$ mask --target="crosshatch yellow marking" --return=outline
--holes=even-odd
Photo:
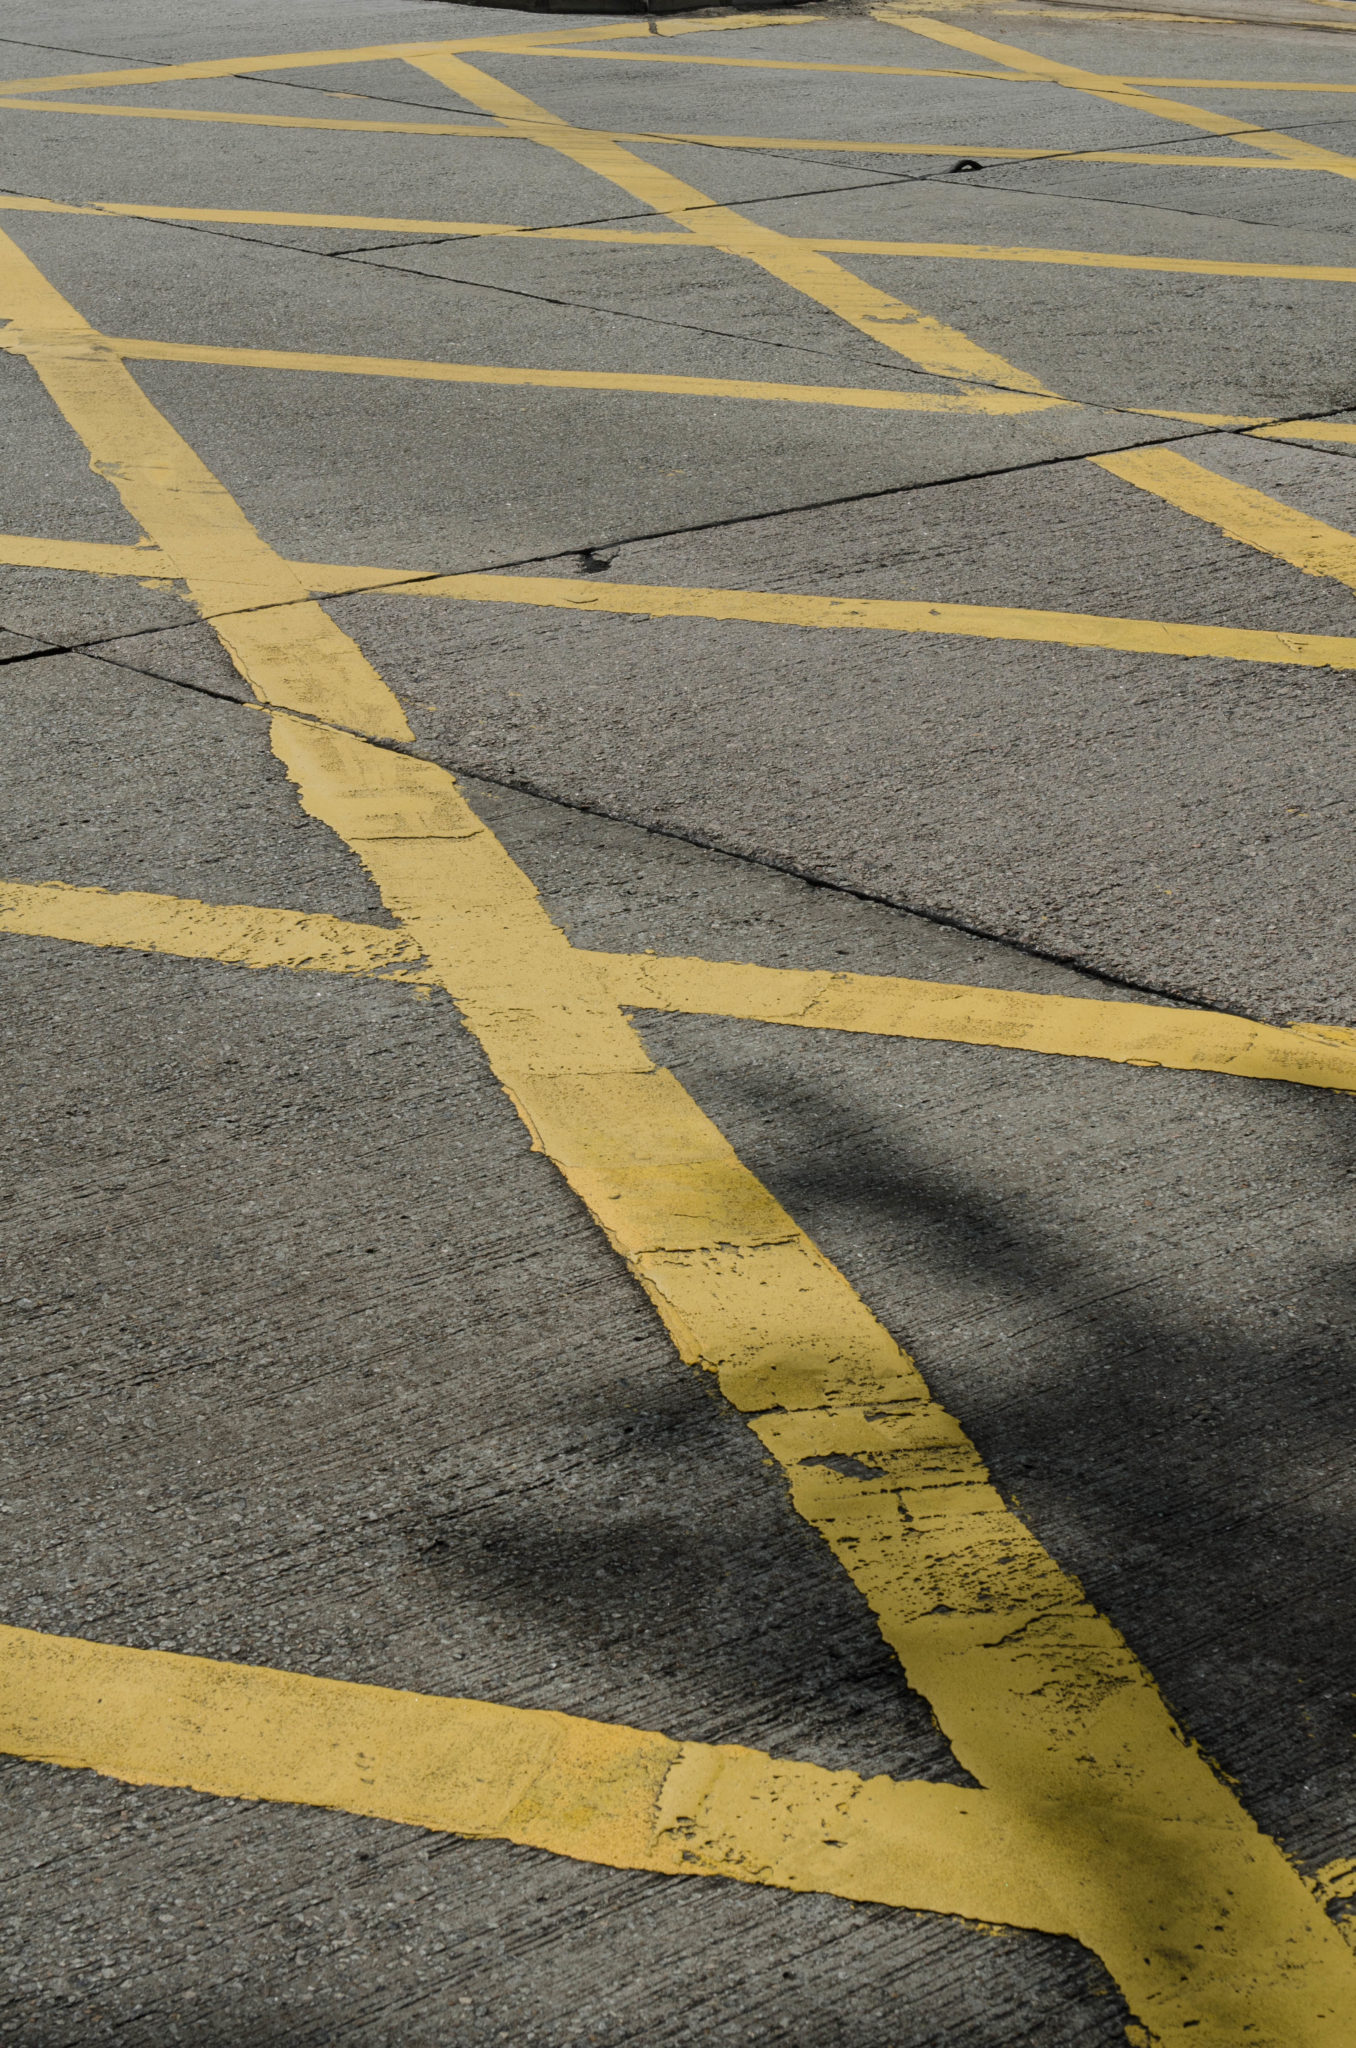
[[[123,359],[184,361],[264,369],[413,379],[427,381],[686,396],[701,396],[911,412],[1007,415],[1046,410],[1065,403],[1057,398],[981,387],[962,393],[805,385],[663,374],[565,370],[336,355],[111,337],[108,346]]]
[[[1264,157],[1171,154],[1166,151],[1024,149],[976,143],[970,145],[890,142],[796,137],[617,130],[574,130],[613,144],[636,143],[650,146],[695,145],[732,150],[766,149],[951,158],[973,154],[993,160],[1092,162],[1176,168],[1217,168],[1276,171],[1316,168],[1310,164],[1278,162]],[[0,95],[0,111],[41,112],[224,125],[459,137],[476,140],[547,139],[522,127],[495,126],[491,123],[409,122],[114,105]]]
[[[1284,560],[1308,574],[1337,580],[1356,590],[1356,536],[1291,508],[1266,494],[1222,476],[1170,449],[1149,447],[1089,458],[1098,466],[1129,483],[1148,490],[1189,515],[1213,525],[1230,538]]]
[[[796,1509],[821,1531],[874,1610],[912,1685],[928,1699],[958,1758],[1008,1818],[1046,1896],[1112,1972],[1134,2009],[1165,2043],[1232,2048],[1249,2035],[1291,2048],[1334,2048],[1345,2039],[1353,1976],[1346,1946],[1295,1872],[1180,1731],[1127,1645],[1004,1503],[959,1425],[936,1406],[914,1364],[669,1073],[655,1067],[597,971],[550,921],[533,885],[467,804],[450,773],[397,750],[275,710],[272,741],[306,811],[332,828],[357,855],[448,990],[534,1138],[590,1210],[655,1306],[684,1358],[709,1370],[787,1473]],[[183,521],[194,568],[211,523],[217,583],[245,591],[265,582],[264,542],[98,337],[6,236],[0,236],[0,310],[61,411],[152,541],[177,560]],[[331,672],[346,721],[362,708],[378,733],[404,722],[397,703],[355,646],[314,604],[278,606],[298,623],[292,638],[220,628],[236,664],[264,703],[285,706]],[[818,1461],[843,1453],[874,1476],[850,1478]],[[208,485],[226,501],[205,522]]]
[[[507,131],[542,143],[676,221],[709,246],[747,260],[883,344],[932,373],[1051,395],[1043,384],[946,325],[862,281],[825,256],[712,200],[694,187],[623,148],[612,136],[574,127],[457,56],[411,58],[412,65],[503,122]]]
[[[1120,76],[1100,74],[973,33],[953,24],[921,19],[898,7],[887,5],[872,9],[876,18],[906,28],[910,32],[968,52],[1020,72],[1080,91],[1112,104],[1153,115],[1220,136],[1237,135],[1239,140],[1297,168],[1327,171],[1346,178],[1356,177],[1356,159],[1278,131],[1250,126],[1240,135],[1238,119],[1187,103],[1153,97]]]
[[[0,93],[29,92],[224,78],[265,70],[302,69],[362,64],[436,51],[511,51],[518,46],[601,41],[622,38],[716,33],[755,27],[802,27],[819,18],[807,14],[745,14],[718,19],[661,22],[624,21],[598,26],[571,28],[542,26],[531,31],[512,34],[291,52],[95,71],[0,81]]]
[[[640,1009],[732,1017],[792,1026],[1004,1048],[1190,1071],[1207,1071],[1356,1092],[1356,1032],[1312,1023],[1282,1029],[1227,1014],[823,970],[805,971],[679,957],[580,952],[598,971],[615,1003]],[[68,885],[0,882],[0,931],[242,966],[374,976],[424,987],[439,984],[409,933],[316,914]]]
[[[689,231],[585,227],[539,227],[501,223],[236,208],[180,207],[129,202],[92,202],[84,205],[25,195],[0,195],[0,211],[26,211],[95,217],[324,228],[472,238],[511,238],[629,246],[701,247]],[[830,254],[858,254],[1100,268],[1228,278],[1271,278],[1294,281],[1356,283],[1356,267],[1238,262],[1177,257],[1131,256],[1108,252],[1033,247],[833,237],[790,237],[808,248]]]
[[[330,597],[376,591],[399,597],[513,604],[581,612],[748,622],[812,629],[920,633],[1136,652],[1180,658],[1207,658],[1348,671],[1356,667],[1356,637],[1280,632],[1016,608],[661,585],[633,585],[589,579],[475,572],[444,575],[413,569],[293,562],[284,565],[309,593]],[[109,574],[182,575],[169,555],[93,543],[66,543],[0,535],[0,562]],[[203,610],[224,633],[256,633],[292,600],[279,598],[249,623],[229,604]],[[292,630],[279,621],[280,636]]]
[[[221,1796],[313,1805],[476,1838],[503,1839],[589,1862],[682,1876],[717,1877],[1000,1922],[1019,1909],[1030,1926],[1063,1933],[1061,1902],[1047,1896],[1020,1832],[993,1795],[941,1784],[860,1778],[733,1745],[711,1745],[570,1715],[400,1690],[0,1627],[0,1751],[137,1784],[180,1786]]]

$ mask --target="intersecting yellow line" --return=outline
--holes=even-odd
[[[1356,1032],[1316,1023],[1280,1028],[1225,1014],[1095,998],[1058,996],[831,970],[808,971],[692,958],[579,950],[579,957],[596,968],[613,1002],[638,1009],[737,1018],[798,1027],[1013,1049],[1188,1071],[1204,1071],[1356,1092]],[[0,932],[268,969],[371,976],[421,987],[440,984],[408,931],[262,906],[222,905],[148,892],[0,881]]]
[[[1062,1931],[1059,1905],[1046,1897],[998,1800],[944,1784],[861,1778],[734,1745],[709,1745],[566,1714],[426,1694],[0,1627],[0,1752],[140,1784],[173,1784],[220,1796],[313,1805],[476,1838],[503,1839],[585,1861],[679,1876],[716,1877],[925,1910]]]
[[[1239,140],[1296,168],[1327,171],[1346,178],[1356,178],[1356,159],[1279,131],[1249,126],[1240,136],[1238,119],[1187,103],[1154,97],[1119,76],[1096,73],[977,34],[951,23],[925,19],[889,4],[872,9],[876,17],[931,40],[972,53],[1031,77],[1066,86],[1112,104],[1219,135],[1238,135]]]
[[[472,572],[445,575],[412,569],[292,561],[284,566],[305,592],[331,597],[377,591],[398,598],[518,605],[583,613],[755,623],[815,630],[879,631],[1135,652],[1180,659],[1215,659],[1348,672],[1356,668],[1356,637],[1273,631],[1034,609],[685,586],[632,584],[594,579]],[[113,544],[40,540],[22,536],[0,536],[0,561],[22,566],[161,579],[183,577],[172,555]],[[1321,575],[1332,571],[1315,565],[1314,535],[1332,535],[1334,548],[1346,536],[1295,514],[1296,545],[1280,518],[1238,519],[1233,492],[1243,490],[1219,478],[1219,516],[1209,515],[1227,531],[1226,518],[1249,543]],[[260,599],[261,609],[241,612],[226,604],[205,611],[224,636],[267,633],[273,613],[297,601],[295,595]],[[317,684],[297,681],[297,708],[313,710]],[[279,618],[280,636],[294,630]],[[13,345],[0,332],[0,348]],[[1213,502],[1202,485],[1201,502]],[[342,722],[362,727],[357,716]]]
[[[836,152],[869,155],[950,158],[977,154],[992,160],[1035,162],[1050,160],[1178,168],[1221,168],[1275,172],[1329,167],[1280,162],[1265,157],[1192,155],[1122,149],[1073,151],[992,146],[982,141],[969,145],[755,135],[616,130],[582,131],[613,144],[637,143],[652,147],[695,145],[725,149]],[[490,142],[507,139],[548,139],[522,128],[477,123],[393,121],[117,105],[0,95],[0,111],[37,112],[230,126],[455,137]]]
[[[655,1068],[596,967],[551,923],[532,884],[467,804],[450,773],[395,749],[292,715],[297,703],[316,713],[315,685],[332,673],[346,722],[387,735],[404,722],[392,694],[327,615],[303,599],[217,626],[239,670],[273,711],[273,744],[306,809],[349,844],[447,989],[534,1138],[604,1229],[689,1361],[708,1368],[788,1475],[795,1508],[821,1532],[871,1605],[911,1684],[928,1699],[961,1764],[981,1783],[1057,1921],[1103,1958],[1135,2010],[1165,2043],[1230,2048],[1249,2037],[1283,2048],[1334,2048],[1345,2039],[1353,1972],[1345,1945],[1294,1871],[1180,1731],[1129,1648],[1003,1501],[959,1425],[932,1402],[920,1374],[843,1278],[746,1167],[673,1076]],[[93,331],[7,236],[0,236],[0,312],[60,410],[151,540],[184,571],[200,610],[218,589],[256,590],[291,579],[209,473]],[[296,622],[280,635],[260,624],[276,612]],[[850,1459],[852,1477],[825,1460]]]
[[[195,207],[108,201],[80,204],[27,195],[0,194],[0,210],[121,219],[306,227],[471,238],[501,238],[627,246],[701,247],[687,229],[643,230],[600,227],[535,227],[523,224],[291,211],[276,209]],[[1331,265],[1257,263],[1038,247],[813,236],[792,237],[823,253],[877,255],[987,262],[1020,263],[1225,278],[1356,283],[1356,268]]]

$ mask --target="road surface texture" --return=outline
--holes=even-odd
[[[1166,7],[889,4],[592,16],[395,0],[9,0],[0,37],[0,644],[4,1153],[0,2040],[32,2045],[903,2048],[1342,2048],[1356,2040],[1356,1625],[1350,1228],[1356,1062],[1350,710],[1356,665],[1356,5],[1337,0],[1188,0]]]

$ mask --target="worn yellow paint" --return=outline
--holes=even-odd
[[[833,252],[1061,266],[1231,278],[1274,278],[1287,280],[1356,283],[1356,268],[1318,265],[1239,263],[1216,260],[1134,255],[1053,248],[853,239],[815,240],[814,246]]]
[[[643,1009],[745,1018],[784,1025],[1006,1048],[1132,1064],[1214,1072],[1356,1092],[1356,1032],[1307,1024],[1283,1029],[1224,1014],[830,971],[801,971],[680,957],[584,952],[616,1004]],[[0,881],[0,932],[246,966],[376,976],[425,986],[438,981],[408,932],[310,913],[98,888]]]
[[[1049,409],[1063,401],[1030,393],[982,388],[959,393],[804,385],[637,372],[632,373],[544,369],[535,367],[446,363],[416,359],[382,358],[116,338],[107,345],[124,359],[186,361],[253,368],[399,378],[439,382],[726,398],[913,412],[1005,415]]]
[[[766,149],[951,158],[966,156],[982,160],[1036,162],[1051,160],[1160,167],[1279,171],[1313,167],[1259,157],[1173,154],[1165,150],[1141,151],[1122,149],[1068,151],[1055,149],[1000,147],[986,143],[956,144],[881,141],[681,132],[631,132],[611,130],[612,140],[659,146],[686,144],[742,150]]]
[[[701,247],[688,230],[636,230],[594,227],[534,227],[504,223],[300,212],[272,209],[181,207],[126,202],[71,203],[24,195],[0,195],[0,211],[26,211],[102,217],[306,227],[480,238],[511,238],[631,246]],[[1107,252],[1034,247],[809,236],[792,238],[827,254],[857,254],[1053,265],[1234,278],[1272,278],[1297,281],[1356,283],[1356,268],[1327,265],[1248,263],[1174,257],[1130,256]]]
[[[1148,447],[1090,458],[1096,465],[1218,529],[1228,537],[1283,560],[1311,575],[1332,578],[1356,590],[1356,536],[1296,510],[1257,490],[1228,479],[1170,449]]]
[[[685,228],[706,245],[747,260],[880,343],[935,374],[1051,396],[1044,384],[972,342],[968,337],[855,277],[822,253],[713,201],[694,187],[628,151],[610,134],[576,128],[458,56],[411,58],[410,63],[504,123],[505,132],[536,140],[613,184]]]
[[[1296,168],[1327,171],[1346,178],[1356,177],[1356,159],[1279,131],[1250,126],[1241,134],[1237,118],[1187,103],[1155,97],[1119,76],[1092,72],[961,28],[953,23],[925,19],[888,5],[872,9],[878,19],[889,21],[936,42],[967,51],[1030,76],[1081,91],[1103,101],[1217,135],[1229,135]]]
[[[960,1762],[1006,1811],[1035,1885],[1109,1967],[1139,2017],[1173,2048],[1235,2048],[1242,2038],[1283,2048],[1335,2048],[1349,2039],[1352,1959],[1310,1891],[1181,1732],[1131,1650],[1002,1500],[958,1424],[933,1403],[917,1368],[672,1076],[655,1067],[597,971],[551,922],[531,882],[470,808],[449,772],[397,750],[275,710],[272,741],[305,809],[351,846],[452,997],[534,1138],[579,1195],[651,1299],[685,1358],[711,1371],[788,1475],[796,1508],[823,1534],[870,1604],[914,1687],[928,1699]],[[19,340],[66,418],[155,542],[176,558],[181,519],[196,560],[206,475],[114,357],[98,355],[86,322],[0,237],[0,310],[23,321]],[[379,731],[401,719],[398,706],[369,667],[365,693],[354,686],[361,655],[315,605],[288,606],[298,639],[238,638],[233,618],[218,629],[260,700],[276,706],[296,695],[296,672],[334,678],[333,717],[360,699]],[[242,589],[263,577],[262,543],[238,510],[215,520],[217,577]],[[846,1453],[874,1476],[849,1477],[816,1461]]]
[[[1215,1072],[1356,1092],[1356,1032],[1314,1024],[1281,1028],[1226,1014],[1123,1001],[1051,995],[832,971],[802,971],[665,956],[592,954],[617,1001],[638,1008],[744,1018],[786,1025],[1015,1049],[1154,1067]]]
[[[4,535],[0,537],[0,562],[6,565],[50,569],[93,574],[138,577],[162,577],[176,575],[168,556],[151,546],[71,541],[20,535]]]
[[[992,1795],[934,1783],[869,1780],[737,1746],[677,1741],[665,1735],[561,1713],[400,1690],[0,1627],[0,1752],[141,1784],[178,1786],[222,1796],[318,1806],[475,1838],[497,1838],[612,1867],[728,1879],[993,1920],[1023,1916],[1022,1924],[1064,1932],[1067,1906],[1047,1893],[1009,1814]]]
[[[562,608],[582,612],[750,621],[810,628],[924,633],[1298,666],[1350,670],[1356,667],[1356,638],[1304,633],[1290,633],[1018,608],[670,586],[620,584],[593,579],[487,574],[466,574],[410,580],[398,587],[402,595]],[[337,581],[329,588],[371,588],[378,571],[348,572],[365,580],[348,586]],[[326,565],[296,565],[321,587]]]
[[[613,145],[628,143],[665,146],[683,144],[739,150],[767,149],[935,157],[979,156],[987,159],[1037,162],[1047,159],[1160,167],[1283,170],[1315,166],[1239,156],[1176,155],[1161,151],[1102,150],[1067,151],[974,145],[907,143],[797,137],[666,132],[573,130]],[[486,120],[474,123],[391,121],[130,106],[10,96],[0,98],[0,111],[37,112],[259,127],[460,137],[475,140],[529,139],[549,143],[553,138],[518,127],[496,126]],[[669,174],[654,171],[652,183],[669,180]],[[777,238],[799,248],[800,238],[786,236]],[[689,207],[713,202],[686,201]]]
[[[96,946],[265,968],[371,975],[400,970],[399,979],[410,979],[420,963],[419,949],[406,931],[343,920],[332,916],[256,906],[220,905],[162,894],[0,881],[0,931],[16,935],[40,936]]]
[[[182,109],[35,98],[2,97],[0,111],[74,114],[83,116],[287,129],[492,138],[503,133],[482,121],[477,123],[391,121]]]
[[[572,28],[543,26],[515,34],[371,45],[191,61],[182,64],[127,67],[0,81],[0,93],[45,91],[222,78],[262,71],[364,64],[436,51],[511,51],[519,46],[536,46],[558,42],[567,44],[636,37],[671,36],[777,26],[800,27],[818,18],[810,15],[745,13],[715,20],[650,22],[622,21],[599,26]]]
[[[59,409],[87,444],[93,468],[113,482],[126,508],[164,555],[202,613],[213,617],[223,644],[243,675],[266,678],[270,702],[305,712],[326,714],[382,738],[412,739],[404,714],[350,641],[313,601],[293,569],[261,539],[232,498],[136,384],[122,363],[7,235],[0,234],[0,314],[11,323],[0,333],[0,348],[27,357]]]
[[[1293,81],[1143,76],[1125,74],[1123,81],[1127,85],[1179,88],[1195,88],[1208,91],[1283,92],[1356,94],[1356,84],[1313,81]]]
[[[1318,420],[1299,420],[1286,422],[1275,422],[1257,426],[1251,429],[1253,437],[1284,440],[1301,439],[1323,442],[1356,443],[1356,425]]]

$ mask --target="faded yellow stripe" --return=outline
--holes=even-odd
[[[385,44],[195,61],[174,65],[145,66],[0,81],[0,93],[28,92],[228,77],[247,72],[369,63],[434,51],[511,51],[521,45],[587,42],[650,35],[652,25],[645,21],[624,21],[600,26],[569,28],[541,27],[517,34]],[[722,19],[663,23],[657,33],[667,36],[767,26],[800,26],[817,18],[812,16],[743,14]]]
[[[1228,479],[1168,448],[1148,448],[1090,457],[1096,465],[1194,517],[1211,524],[1228,537],[1287,562],[1308,574],[1335,579],[1356,590],[1356,537],[1290,507],[1264,493]]]
[[[1339,443],[1356,443],[1356,425],[1315,420],[1304,420],[1258,426],[1250,430],[1254,437],[1287,440],[1298,438],[1315,441],[1327,441]]]
[[[488,128],[485,123],[418,122],[347,119],[336,117],[310,117],[121,105],[10,97],[0,99],[0,111],[52,112],[99,117],[288,129],[477,137],[502,135],[505,131]]]
[[[335,596],[378,590],[401,596],[515,604],[578,611],[749,622],[826,630],[865,630],[957,636],[1137,652],[1181,658],[1207,658],[1345,670],[1356,667],[1356,638],[1233,628],[1040,610],[676,586],[617,584],[575,578],[473,573],[441,576],[416,569],[294,562],[284,565],[307,593]],[[183,574],[170,555],[90,543],[66,543],[0,535],[0,562],[111,574]],[[261,630],[263,620],[243,627],[231,604],[204,614],[232,633]],[[268,615],[281,643],[291,632],[280,609]],[[358,726],[380,709],[369,705],[367,714],[337,721]],[[1274,500],[1261,500],[1274,514],[1284,510]]]
[[[969,31],[949,23],[924,19],[888,5],[872,9],[876,17],[927,38],[975,54],[1030,76],[1066,86],[1102,100],[1217,135],[1237,135],[1239,124],[1235,118],[1187,103],[1150,96],[1120,76],[1097,74]],[[1326,171],[1348,178],[1356,177],[1356,159],[1281,132],[1251,126],[1237,139],[1297,168]]]
[[[594,227],[534,227],[503,223],[229,208],[177,207],[124,202],[97,202],[83,205],[24,195],[0,195],[0,211],[27,211],[100,217],[162,219],[418,234],[434,233],[467,238],[512,238],[632,246],[701,247],[688,230],[635,230]],[[1052,248],[810,236],[793,238],[809,248],[831,254],[860,254],[1101,268],[1174,274],[1347,283],[1356,282],[1356,269],[1327,265],[1248,263],[1147,256]]]
[[[1003,415],[1046,410],[1063,401],[1021,392],[982,389],[960,393],[880,390],[858,387],[833,387],[645,373],[597,372],[434,362],[416,359],[380,358],[117,338],[107,345],[124,359],[185,361],[255,368],[414,379],[425,381],[729,398],[916,412]]]
[[[1278,1028],[1227,1014],[1079,997],[1068,997],[832,971],[801,971],[691,958],[593,953],[588,956],[601,970],[616,1001],[642,1009],[735,1017],[786,1025],[1015,1049],[1190,1071],[1208,1071],[1356,1092],[1356,1032],[1316,1024]]]
[[[1032,82],[1024,75],[990,69],[889,66],[786,59],[724,57],[686,51],[678,53],[659,53],[647,50],[609,51],[604,50],[538,47],[523,42],[512,51],[517,56],[550,58],[558,55],[630,63],[654,63],[880,76],[992,79],[1004,83],[1026,84]]]
[[[908,143],[775,136],[573,130],[574,134],[592,134],[609,144],[638,143],[651,146],[685,144],[744,150],[770,149],[936,157],[979,156],[987,159],[1038,162],[1046,159],[1169,167],[1279,170],[1316,167],[1305,163],[1281,163],[1262,158],[1170,154],[1162,151],[1090,150],[1076,152],[972,145]],[[260,127],[461,137],[479,140],[530,139],[554,145],[554,138],[516,127],[438,122],[407,122],[129,106],[0,96],[0,111],[55,112],[68,114]],[[688,199],[684,205],[712,207],[713,202]],[[799,237],[778,237],[794,247],[802,246]],[[653,172],[656,183],[668,173]],[[721,247],[714,235],[704,238]]]
[[[579,955],[599,971],[614,1002],[646,1009],[735,1017],[804,1027],[1009,1048],[1356,1091],[1356,1032],[1309,1024],[1286,1030],[1216,1013],[829,971],[801,971],[689,958],[590,952]],[[436,980],[408,932],[314,914],[137,892],[0,881],[0,931],[244,966],[366,975],[425,985]]]
[[[407,932],[316,914],[252,906],[210,904],[193,899],[141,892],[0,881],[0,931],[98,946],[267,968],[369,975],[418,967],[419,949]]]
[[[1356,668],[1356,638],[1243,629],[1028,609],[682,587],[616,584],[584,579],[468,574],[413,580],[391,588],[402,595],[561,608],[581,612],[748,621],[813,628],[923,633],[1119,650],[1177,657],[1211,658],[1346,670]],[[336,569],[333,589],[371,587],[382,572]],[[326,565],[295,565],[322,589]]]
[[[0,347],[29,359],[52,399],[89,448],[92,467],[112,481],[129,513],[160,548],[203,615],[213,617],[224,646],[247,679],[266,678],[270,702],[309,713],[322,713],[379,737],[409,741],[413,736],[400,708],[346,635],[312,601],[293,568],[269,548],[197,455],[144,395],[122,363],[7,235],[0,234],[0,312],[11,324],[0,333]]]
[[[447,988],[538,1144],[556,1163],[647,1292],[685,1358],[709,1368],[790,1477],[794,1505],[828,1540],[876,1613],[912,1684],[928,1698],[962,1765],[1010,1810],[1045,1895],[1065,1903],[1081,1939],[1104,1959],[1134,2009],[1165,2043],[1231,2048],[1250,2034],[1295,2048],[1338,2048],[1354,1981],[1347,1949],[1295,1872],[1175,1727],[1147,1672],[999,1497],[961,1428],[932,1402],[915,1366],[671,1075],[655,1068],[597,972],[551,923],[530,881],[473,813],[448,772],[387,747],[276,712],[273,743],[306,808],[352,846]],[[129,463],[151,536],[173,542],[182,466],[140,467],[146,400],[113,358],[104,377],[51,379],[48,390],[122,490]],[[89,329],[49,285],[36,292],[26,262],[0,270],[0,302],[23,306],[27,351],[46,366],[63,346],[82,367]],[[287,658],[263,637],[231,649],[261,699],[276,703],[291,683]],[[222,521],[219,575],[253,575],[256,535]],[[316,607],[295,608],[323,666],[331,623]],[[849,1477],[821,1462],[838,1452],[877,1477]]]
[[[679,1876],[712,1876],[990,1920],[1027,1912],[1029,1925],[1066,1933],[1067,1909],[1022,1872],[1025,1850],[1011,1817],[992,1796],[943,1785],[862,1779],[738,1746],[695,1743],[571,1715],[391,1689],[0,1627],[0,1752],[134,1783],[182,1787],[219,1796],[312,1805],[470,1837],[502,1839],[584,1861]]]
[[[1052,396],[1046,386],[955,330],[855,277],[821,253],[710,200],[696,188],[634,155],[609,134],[575,128],[459,57],[411,58],[411,64],[504,122],[506,131],[543,143],[690,230],[697,240],[754,264],[882,344],[932,373]]]

